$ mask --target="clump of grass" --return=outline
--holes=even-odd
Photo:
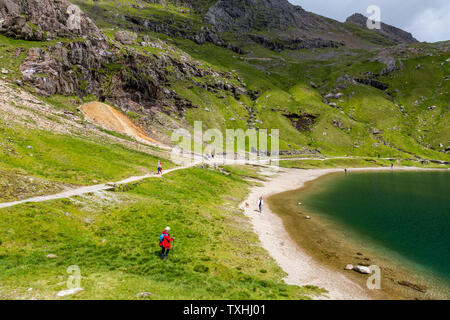
[[[196,265],[194,268],[194,271],[201,273],[208,273],[209,271],[209,267],[206,266],[201,264],[200,265]]]

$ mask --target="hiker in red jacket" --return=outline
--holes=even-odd
[[[170,228],[171,227],[166,227],[166,228],[163,232],[160,237],[160,246],[162,250],[161,253],[161,259],[168,258],[169,252],[171,248],[171,242],[175,240],[175,238],[171,238],[169,234]]]
[[[162,174],[162,165],[160,161],[158,163],[158,175],[161,174]]]

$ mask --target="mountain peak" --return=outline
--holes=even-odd
[[[373,30],[378,33],[396,42],[401,43],[415,43],[420,42],[414,38],[412,34],[408,32],[394,26],[381,22],[381,30]],[[367,21],[370,20],[369,18],[360,13],[356,13],[346,18],[346,23],[350,23],[367,29]]]
[[[216,27],[220,31],[228,31],[233,28],[246,29],[246,30],[266,28],[279,30],[283,30],[294,26],[301,27],[301,18],[294,6],[285,0],[267,0],[263,1],[247,0],[219,0],[209,8],[205,18],[208,22]]]

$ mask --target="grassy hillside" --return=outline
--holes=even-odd
[[[0,146],[2,151],[0,155],[0,201],[14,200],[40,194],[46,194],[61,190],[65,187],[79,185],[89,185],[119,180],[134,175],[142,175],[156,171],[158,159],[154,156],[104,139],[71,135],[57,134],[43,130],[26,128],[21,125],[8,125],[0,119]],[[164,160],[164,167],[169,168],[173,166],[172,162]]]
[[[376,54],[340,51],[335,52],[326,61],[309,59],[300,61],[289,58],[290,52],[275,53],[264,50],[258,50],[258,60],[254,59],[255,53],[242,57],[237,57],[233,52],[225,50],[213,45],[198,46],[187,39],[177,45],[197,59],[205,61],[219,69],[235,70],[244,80],[248,89],[258,92],[258,98],[254,101],[243,98],[237,103],[230,103],[233,99],[214,99],[209,92],[178,90],[183,95],[195,102],[199,109],[191,112],[198,119],[206,118],[208,124],[218,123],[232,127],[240,126],[246,129],[245,120],[258,128],[280,128],[280,146],[283,150],[308,148],[317,149],[328,155],[361,155],[395,157],[414,157],[449,160],[449,156],[443,153],[449,141],[448,120],[449,85],[447,80],[449,69],[447,60],[450,54],[439,51],[433,59],[422,55],[418,58],[410,57],[402,57],[402,68],[389,77],[381,77],[380,80],[390,86],[387,92],[359,83],[350,83],[338,91],[345,95],[336,101],[337,109],[322,102],[322,96],[334,89],[338,83],[338,79],[346,75],[350,77],[362,77],[369,72],[380,73],[385,64],[370,61]],[[285,115],[294,114],[301,115],[306,113],[316,116],[315,122],[309,130],[299,131],[295,129]],[[421,81],[420,71],[412,72],[419,63],[425,69],[430,68],[427,81]],[[429,129],[424,132],[421,127],[424,120]],[[433,50],[433,46],[422,45],[425,51]],[[255,113],[252,119],[247,115],[249,109]],[[215,110],[212,114],[204,111],[204,108]],[[311,82],[319,85],[318,89],[311,87]],[[418,104],[415,102],[422,97],[427,97]],[[253,119],[263,121],[251,123]],[[194,119],[187,113],[187,119]],[[235,121],[228,121],[232,115]],[[328,54],[326,48],[322,54]],[[374,135],[379,130],[382,134]],[[437,107],[430,110],[431,105]]]
[[[306,299],[320,293],[319,289],[307,286],[302,288],[287,285],[282,282],[283,272],[260,246],[257,237],[248,227],[247,220],[236,206],[244,198],[250,184],[243,180],[242,175],[256,177],[255,170],[228,169],[231,174],[226,175],[217,171],[196,168],[169,174],[163,179],[150,179],[139,184],[134,190],[124,193],[107,193],[109,201],[88,197],[24,205],[8,209],[0,209],[0,299],[54,299],[58,291],[66,289],[67,266],[78,265],[81,270],[83,291],[72,298],[79,299],[137,299],[140,292],[152,293],[145,299]],[[158,236],[166,225],[171,225],[172,235],[176,237],[174,249],[169,260],[161,261],[159,255]],[[50,254],[58,255],[56,259],[45,258]]]

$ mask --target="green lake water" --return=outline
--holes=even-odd
[[[362,172],[330,177],[301,193],[298,200],[302,202],[305,209],[314,212],[351,230],[379,248],[393,253],[418,268],[450,284],[450,172]]]

